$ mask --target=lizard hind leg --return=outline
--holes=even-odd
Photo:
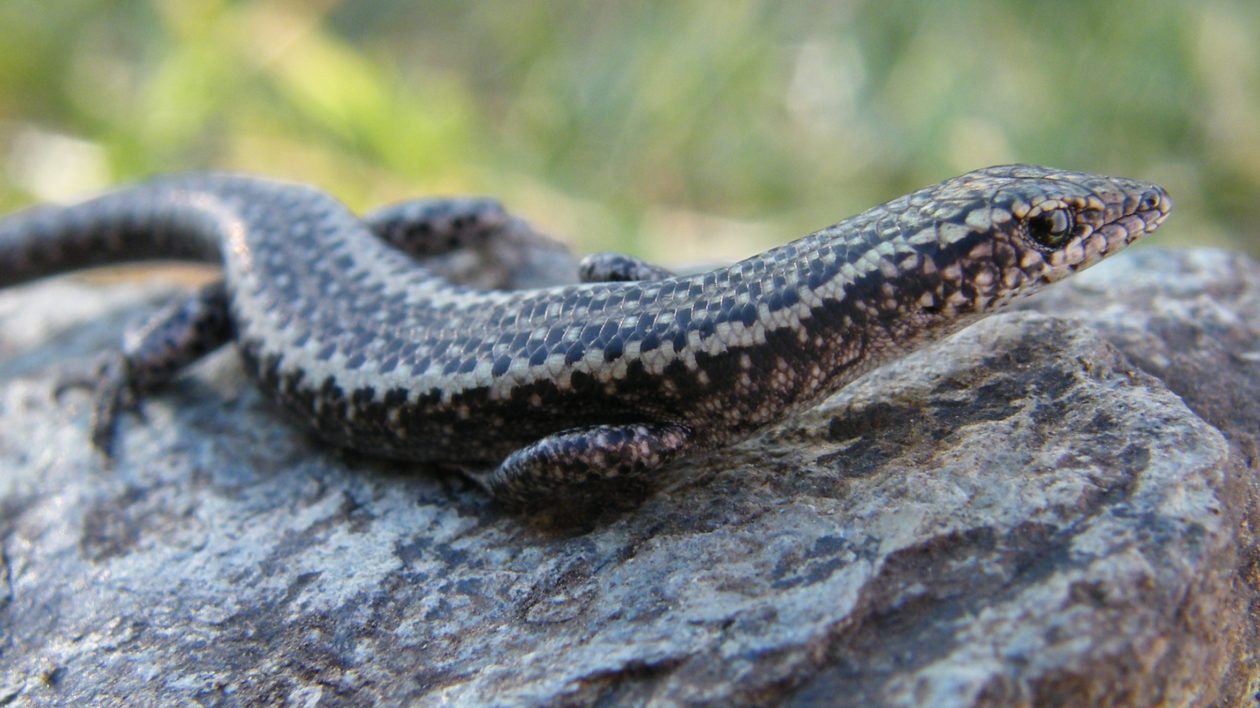
[[[111,455],[118,413],[138,409],[142,396],[175,378],[185,367],[229,341],[232,336],[228,297],[224,283],[219,281],[165,307],[153,315],[143,326],[125,335],[121,349],[105,353],[90,374],[70,375],[57,386],[57,395],[69,388],[86,387],[93,391],[92,425],[92,445],[108,459]]]
[[[641,476],[662,466],[687,451],[692,445],[692,432],[683,426],[668,424],[629,424],[625,425],[604,425],[573,429],[546,437],[513,453],[493,471],[472,477],[499,501],[517,507],[537,507],[540,502],[581,496],[583,491],[608,482]]]
[[[579,264],[579,277],[582,282],[617,282],[640,281],[656,281],[674,277],[674,273],[666,269],[630,255],[612,252],[599,252],[584,257]]]
[[[378,238],[423,264],[438,275],[454,282],[482,288],[511,290],[569,284],[576,281],[577,261],[564,245],[536,231],[523,219],[510,214],[496,199],[482,197],[412,199],[364,214],[362,221]]]
[[[512,224],[513,218],[496,199],[479,197],[415,199],[380,208],[365,214],[361,219],[379,238],[417,259],[431,258],[461,249],[477,249],[502,236]]]

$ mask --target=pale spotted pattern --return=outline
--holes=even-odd
[[[504,497],[560,493],[567,482],[650,469],[688,451],[730,443],[838,389],[858,375],[925,342],[939,339],[1010,301],[1098,261],[1161,225],[1172,205],[1163,189],[1151,183],[1014,164],[980,170],[923,189],[726,268],[676,278],[650,265],[623,267],[653,280],[584,283],[528,290],[484,290],[450,282],[425,266],[422,257],[490,238],[514,221],[493,201],[419,201],[358,218],[334,199],[311,188],[231,175],[178,176],[123,190],[80,205],[29,210],[0,222],[0,287],[75,268],[122,260],[181,258],[223,263],[233,334],[252,374],[267,393],[335,444],[403,459],[454,463],[475,470],[473,477]],[[585,269],[604,272],[611,257]]]

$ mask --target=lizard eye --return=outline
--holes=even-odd
[[[1028,235],[1040,245],[1051,248],[1057,248],[1067,241],[1073,228],[1071,215],[1065,209],[1057,209],[1032,216],[1027,222]]]

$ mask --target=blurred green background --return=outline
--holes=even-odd
[[[1230,246],[1260,254],[1260,2],[970,0],[958,2],[565,1],[561,2],[117,0],[2,0],[0,9],[0,148],[0,209],[77,196],[151,173],[213,167],[262,173],[319,184],[359,210],[409,195],[486,192],[582,250],[620,249],[673,263],[736,258],[810,231],[910,190],[989,163],[1024,161],[1145,178],[1166,184],[1177,208],[1156,243]]]

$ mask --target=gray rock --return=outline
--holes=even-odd
[[[118,461],[107,469],[88,450],[84,393],[51,396],[58,369],[112,344],[124,323],[161,300],[161,288],[44,283],[0,297],[0,702],[272,702],[713,703],[816,702],[889,705],[1241,703],[1259,689],[1257,648],[1260,391],[1260,266],[1218,251],[1142,251],[1116,258],[1035,300],[870,375],[806,414],[740,446],[673,467],[655,488],[586,509],[562,508],[531,518],[505,514],[459,477],[330,450],[281,420],[243,377],[232,352],[218,354],[122,424]]]

